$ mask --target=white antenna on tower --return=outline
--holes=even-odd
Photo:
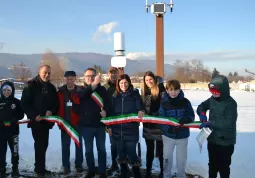
[[[148,0],[146,0],[146,6],[145,4],[146,10],[147,14],[148,12],[148,8],[149,10],[150,5],[148,5]]]
[[[162,14],[166,13],[166,7],[168,6],[170,7],[170,11],[171,13],[173,12],[173,8],[174,4],[173,5],[173,0],[170,0],[170,4],[167,4],[163,2],[159,2],[153,3],[150,5],[148,4],[148,0],[146,0],[146,4],[145,6],[147,14],[148,12],[149,7],[151,8],[151,12],[156,15],[164,15]]]

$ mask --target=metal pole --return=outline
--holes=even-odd
[[[161,76],[163,79],[164,77],[164,20],[163,15],[160,15],[156,16],[156,75]]]

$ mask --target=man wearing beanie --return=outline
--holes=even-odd
[[[19,133],[19,127],[17,123],[19,119],[20,120],[24,118],[24,113],[20,105],[20,101],[14,97],[15,91],[15,90],[14,86],[12,82],[5,82],[1,87],[0,109],[0,177],[5,177],[6,171],[6,162],[7,144],[8,144],[11,151],[11,156],[12,156],[11,160],[12,164],[12,176],[18,176],[19,172],[18,173],[19,155],[19,137],[18,139]]]
[[[49,131],[55,124],[42,120],[42,116],[50,117],[48,116],[56,115],[59,107],[59,103],[56,89],[54,85],[49,81],[51,73],[51,67],[47,65],[40,66],[39,74],[34,78],[28,82],[28,86],[24,88],[22,95],[21,101],[21,105],[28,119],[30,119],[30,123],[28,125],[29,129],[31,126],[32,134],[34,139],[35,159],[35,167],[34,172],[40,177],[51,174],[50,170],[49,172],[45,167],[46,157],[46,152],[48,147],[49,135]]]
[[[74,104],[79,104],[79,99],[76,95],[78,86],[76,84],[75,86],[76,77],[76,73],[73,71],[66,71],[64,76],[65,78],[66,84],[59,88],[58,95],[58,97],[60,105],[58,112],[58,116],[59,116],[65,120],[80,134],[79,126],[78,128],[77,124],[79,120],[79,114],[74,112],[73,107]],[[64,169],[64,174],[66,175],[70,173],[71,172],[70,167],[70,148],[71,138],[67,135],[66,131],[60,128],[61,130],[62,155],[62,165]],[[81,134],[80,137],[80,147],[79,147],[75,145],[75,167],[77,172],[82,172],[83,170],[82,166],[83,160],[83,147]]]

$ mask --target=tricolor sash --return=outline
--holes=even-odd
[[[51,116],[47,117],[43,116],[42,119],[48,122],[52,122],[57,124],[65,130],[67,134],[71,137],[77,146],[80,147],[79,137],[79,133],[66,121],[60,117],[56,116]],[[16,123],[18,124],[22,124],[29,123],[30,121],[30,119],[26,119],[24,120],[20,120]],[[5,127],[6,126],[10,126],[10,122],[4,122]]]
[[[100,108],[103,108],[103,100],[100,95],[96,92],[93,92],[91,95],[92,99],[98,104]]]
[[[175,126],[181,126],[176,118],[167,117],[153,116],[146,115],[142,118],[138,118],[138,115],[136,114],[127,114],[125,115],[115,116],[102,118],[101,121],[102,122],[106,125],[108,126],[111,125],[124,123],[135,122],[151,123],[162,124],[170,125]],[[201,124],[201,122],[200,121],[196,121],[188,124],[185,124],[181,127],[192,128],[199,128]]]

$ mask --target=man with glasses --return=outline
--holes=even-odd
[[[40,69],[38,76],[29,81],[28,82],[28,86],[24,88],[21,99],[21,106],[30,121],[28,125],[29,129],[31,126],[32,134],[34,139],[35,159],[35,168],[34,170],[38,177],[43,177],[47,175],[51,174],[51,172],[45,169],[46,152],[48,147],[49,135],[49,131],[54,125],[54,123],[48,122],[42,119],[43,115],[47,117],[52,115],[56,115],[58,110],[59,104],[57,93],[55,86],[50,82],[51,71],[51,67],[47,65],[42,65]]]
[[[78,126],[77,126],[79,119],[79,115],[73,111],[72,105],[77,104],[77,102],[76,95],[78,86],[76,84],[75,86],[76,77],[76,73],[73,71],[66,71],[64,75],[66,82],[66,84],[59,88],[58,95],[60,106],[58,111],[58,115],[66,121],[80,134],[80,131]],[[64,174],[66,175],[70,173],[71,172],[70,167],[70,147],[71,139],[69,135],[60,126],[61,132],[62,156],[62,165],[64,169]],[[82,137],[80,136],[79,140],[81,144],[79,148],[76,144],[75,147],[75,167],[77,172],[82,172],[83,170],[82,166],[83,160],[83,154]]]
[[[88,167],[88,172],[85,178],[90,178],[94,177],[96,172],[95,167],[94,155],[93,151],[94,139],[95,137],[97,147],[98,155],[98,162],[99,168],[100,178],[104,178],[107,177],[105,173],[106,165],[106,154],[105,141],[106,137],[105,126],[101,121],[101,118],[111,114],[111,102],[108,96],[105,88],[100,84],[101,80],[101,74],[96,75],[96,70],[92,68],[85,69],[84,78],[84,88],[78,91],[78,96],[80,100],[79,111],[80,109],[80,116],[79,125],[81,128],[81,132],[83,139],[84,137],[86,152],[86,159]]]

